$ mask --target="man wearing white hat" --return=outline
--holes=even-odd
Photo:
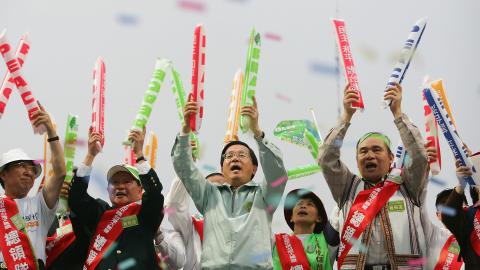
[[[0,231],[1,267],[11,269],[44,269],[45,259],[45,240],[50,226],[55,218],[55,214],[60,192],[66,173],[63,151],[60,142],[48,113],[40,105],[40,110],[36,111],[33,116],[35,120],[33,126],[38,127],[42,125],[46,127],[52,158],[53,175],[47,178],[43,188],[34,197],[26,197],[33,185],[35,180],[42,172],[42,167],[30,157],[20,148],[10,150],[2,154],[0,158],[0,182],[6,193],[0,197]]]

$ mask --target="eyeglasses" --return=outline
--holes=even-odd
[[[14,163],[10,165],[8,165],[14,168],[19,168],[21,167],[26,170],[30,172],[35,175],[36,175],[37,170],[36,166],[28,162],[23,161],[21,162]]]
[[[238,152],[228,152],[224,154],[223,155],[224,159],[229,160],[234,158],[235,156],[239,158],[240,159],[245,159],[250,156],[249,155],[248,153],[242,151]]]

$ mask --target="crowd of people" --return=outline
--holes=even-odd
[[[426,146],[419,130],[402,110],[402,87],[395,83],[384,94],[384,100],[391,100],[390,111],[410,159],[402,169],[392,168],[394,156],[388,135],[373,131],[359,137],[356,148],[356,158],[359,175],[354,174],[341,159],[342,143],[356,111],[350,104],[360,101],[358,93],[347,85],[344,91],[342,117],[320,145],[318,163],[337,206],[328,217],[320,197],[310,190],[296,189],[288,193],[283,207],[285,222],[292,231],[272,234],[272,217],[280,205],[288,178],[280,149],[269,140],[259,124],[259,113],[256,99],[253,105],[242,107],[240,113],[250,119],[249,128],[258,146],[257,152],[247,143],[237,140],[226,143],[220,155],[220,171],[204,177],[198,168],[192,152],[197,146],[190,139],[190,127],[187,120],[176,137],[171,154],[176,176],[165,198],[161,181],[144,156],[145,131],[131,130],[128,137],[136,157],[136,165],[118,164],[107,171],[109,202],[90,196],[87,191],[101,135],[90,129],[87,154],[81,163],[76,165],[72,182],[65,185],[66,168],[62,146],[49,115],[43,107],[33,115],[35,127],[46,127],[52,158],[53,174],[47,176],[45,183],[35,196],[27,196],[35,181],[42,173],[42,167],[20,148],[11,149],[0,156],[0,183],[6,192],[0,198],[0,231],[1,269],[276,269],[334,269],[335,261],[338,269],[388,270],[393,269],[480,269],[480,216],[477,185],[468,189],[474,201],[469,206],[464,194],[466,187],[465,177],[473,175],[471,169],[456,162],[458,185],[438,194],[436,202],[437,215],[445,227],[439,227],[431,221],[426,210],[426,194],[430,162],[436,159],[436,150]],[[60,196],[68,199],[68,216],[55,216]],[[199,111],[196,101],[188,100],[184,108],[185,119]],[[190,197],[199,213],[189,212]],[[160,227],[161,222],[170,222],[172,229]],[[255,177],[260,166],[265,179]]]

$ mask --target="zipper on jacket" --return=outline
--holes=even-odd
[[[234,206],[236,193],[236,189],[234,191],[233,189],[232,199],[232,203],[231,212],[233,215],[234,211]]]

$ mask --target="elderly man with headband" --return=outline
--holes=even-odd
[[[409,265],[409,261],[420,259],[424,250],[424,241],[419,218],[419,207],[421,203],[421,194],[427,182],[428,164],[423,139],[418,129],[401,110],[402,90],[400,84],[395,84],[385,91],[384,99],[392,100],[390,108],[394,118],[394,122],[400,134],[401,139],[411,158],[411,162],[405,165],[403,170],[390,169],[394,158],[390,148],[390,140],[387,136],[377,132],[370,132],[359,138],[356,149],[356,160],[360,175],[356,175],[340,160],[340,148],[355,111],[350,105],[359,99],[358,94],[346,85],[343,99],[344,111],[341,119],[337,126],[330,131],[319,151],[319,164],[333,196],[339,207],[341,240],[338,255],[339,269],[399,269],[403,267],[412,267],[408,269],[421,269],[421,265],[417,266]],[[361,251],[368,247],[368,253]]]

